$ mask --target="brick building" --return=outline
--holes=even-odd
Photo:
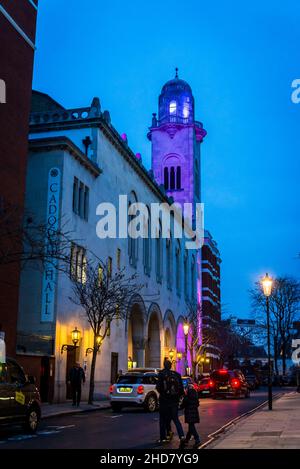
[[[221,317],[221,305],[220,282],[220,266],[221,262],[220,253],[217,247],[217,243],[213,239],[210,233],[205,229],[205,235],[204,244],[202,248],[202,315],[203,337],[203,342],[205,344],[206,355],[210,360],[209,365],[204,363],[204,371],[208,371],[217,367],[219,363],[218,333]]]
[[[9,237],[5,231],[4,220],[10,218],[10,226],[14,230],[22,218],[24,198],[28,137],[28,127],[31,97],[33,62],[34,58],[37,9],[37,0],[20,0],[13,2],[9,0],[0,0],[0,41],[1,45],[0,60],[1,66],[0,71],[1,89],[0,122],[1,135],[0,142],[0,157],[1,177],[0,200],[0,247],[1,251],[0,260],[0,327],[5,333],[7,351],[8,355],[15,355],[16,345],[16,332],[20,267],[17,261],[8,261],[10,247],[9,242]]]

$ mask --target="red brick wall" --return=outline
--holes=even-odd
[[[0,11],[0,78],[6,82],[6,104],[0,104],[0,172],[1,176],[0,197],[4,199],[4,204],[11,204],[18,207],[18,211],[22,211],[24,196],[28,133],[28,121],[30,108],[34,51]],[[19,266],[15,265],[0,265],[0,327],[5,331],[7,348],[7,354],[15,356],[17,315],[18,309]],[[1,4],[15,20],[28,36],[34,41],[36,22],[36,11],[27,0],[19,0],[15,2],[8,0],[1,0]]]

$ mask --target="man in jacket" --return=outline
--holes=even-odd
[[[73,404],[71,405],[79,407],[78,406],[80,405],[81,397],[81,389],[82,383],[85,383],[85,376],[84,371],[79,362],[76,362],[74,366],[71,368],[69,376],[72,392]]]
[[[157,391],[159,392],[159,402],[160,424],[160,442],[167,442],[166,430],[170,427],[171,420],[175,424],[180,441],[180,448],[184,448],[185,440],[183,429],[178,416],[179,402],[184,393],[184,390],[180,374],[172,370],[171,369],[172,364],[169,359],[165,359],[164,364],[164,369],[158,373]]]

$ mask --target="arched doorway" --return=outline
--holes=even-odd
[[[144,316],[144,312],[141,303],[133,303],[131,307],[128,322],[128,329],[127,333],[128,337],[128,360],[134,363],[136,367],[144,367],[145,363],[145,351]]]
[[[154,311],[150,316],[148,327],[148,331],[146,349],[146,357],[145,361],[146,367],[152,367],[157,368],[161,367],[161,352],[160,329],[160,323],[158,313]]]

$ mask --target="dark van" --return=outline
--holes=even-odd
[[[18,422],[22,423],[27,431],[34,433],[37,429],[41,417],[40,396],[33,377],[27,377],[22,368],[14,359],[7,358],[5,363],[0,363],[0,424],[14,423]]]

